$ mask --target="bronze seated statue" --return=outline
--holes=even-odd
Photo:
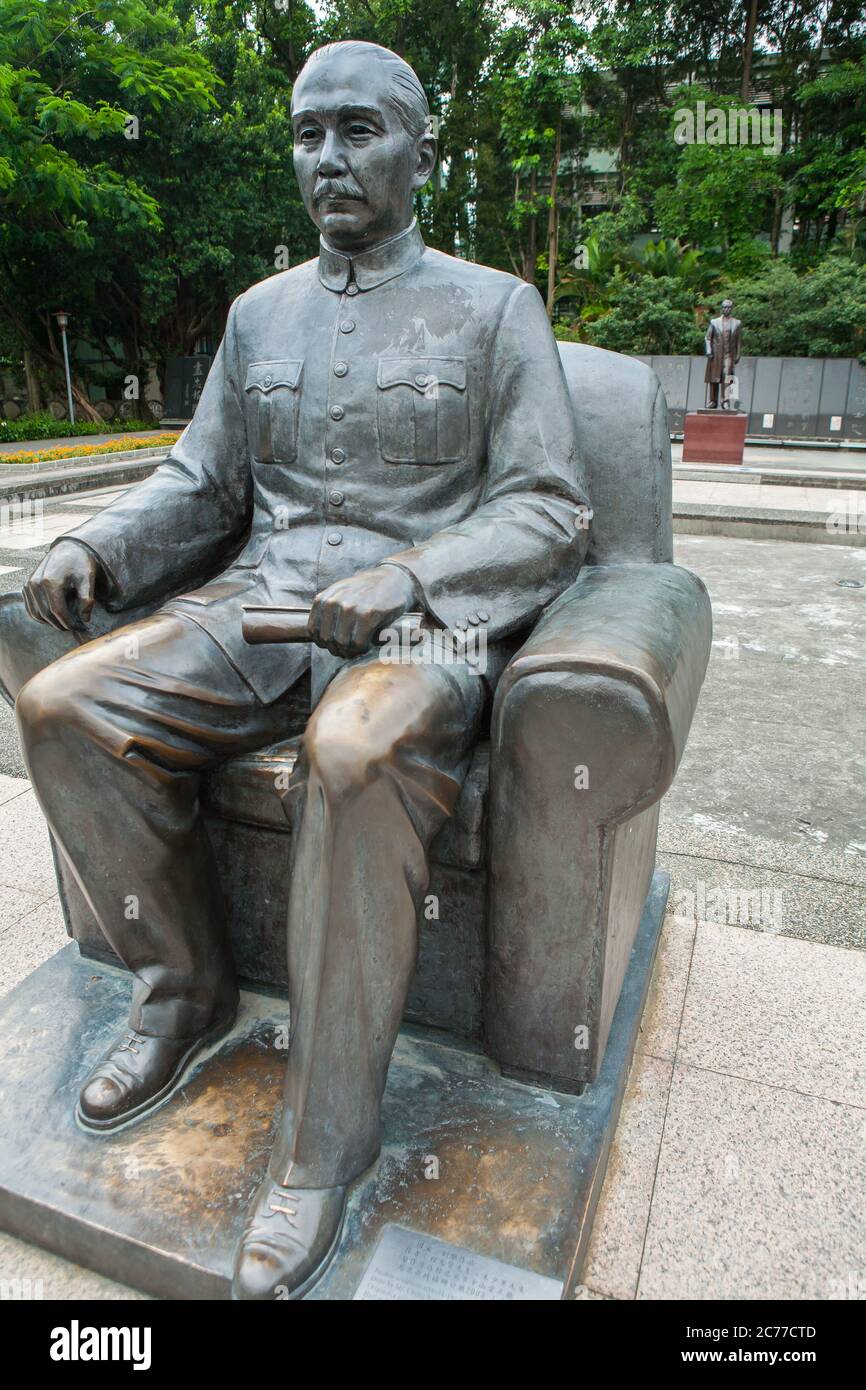
[[[436,160],[426,98],[415,74],[398,56],[368,43],[342,43],[315,52],[294,85],[295,166],[306,207],[322,234],[319,258],[257,283],[234,303],[194,419],[156,472],[54,545],[23,591],[0,602],[0,678],[15,707],[29,774],[53,835],[67,918],[84,951],[116,954],[133,975],[129,1028],[86,1080],[77,1103],[79,1123],[97,1135],[144,1119],[178,1089],[194,1057],[233,1026],[239,979],[288,986],[291,1024],[283,1111],[269,1165],[237,1253],[236,1298],[301,1297],[321,1274],[339,1238],[348,1185],[375,1162],[380,1146],[380,1099],[403,1014],[476,1041],[512,1075],[575,1091],[596,1076],[654,865],[658,806],[682,754],[710,650],[709,604],[701,582],[671,563],[671,478],[665,402],[655,376],[639,362],[554,340],[537,290],[512,276],[427,249],[411,209]],[[449,660],[383,660],[379,637],[410,612],[453,639]],[[245,641],[244,611],[307,608],[304,642]],[[456,927],[450,934],[425,928],[431,893]]]

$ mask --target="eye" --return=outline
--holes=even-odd
[[[303,127],[297,131],[296,138],[297,142],[303,144],[310,144],[315,142],[319,137],[319,133],[316,127]]]
[[[352,138],[363,138],[375,134],[374,130],[369,126],[360,122],[354,122],[349,127],[349,133]]]

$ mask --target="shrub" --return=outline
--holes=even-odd
[[[807,273],[797,274],[787,262],[776,260],[758,275],[729,280],[725,290],[735,302],[735,314],[744,324],[743,350],[746,354],[805,357],[859,357],[866,365],[866,267],[843,255],[831,255]]]
[[[105,433],[117,433],[154,429],[156,423],[152,418],[148,420],[121,420],[109,422],[77,421],[73,424],[66,420],[56,420],[48,411],[22,416],[16,420],[0,419],[0,442],[11,442],[82,436]]]
[[[611,293],[609,311],[585,326],[585,337],[588,342],[614,351],[644,355],[686,355],[702,351],[702,333],[696,322],[693,290],[674,277],[643,275],[637,281],[621,281]]]

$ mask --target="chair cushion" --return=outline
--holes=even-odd
[[[284,798],[288,778],[297,760],[300,738],[294,737],[257,752],[236,757],[205,777],[203,785],[203,800],[207,811],[225,819],[289,833],[292,798]],[[454,813],[436,838],[431,849],[431,860],[456,868],[475,869],[481,864],[484,852],[485,815],[488,785],[489,746],[485,741],[477,746]]]

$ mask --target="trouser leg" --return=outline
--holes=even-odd
[[[210,637],[188,618],[158,614],[69,652],[26,682],[17,698],[16,711],[27,767],[46,819],[107,939],[134,975],[131,1026],[146,1034],[191,1037],[234,1008],[237,992],[217,867],[199,809],[200,774],[234,754],[266,745],[286,733],[287,706],[261,704]]]
[[[428,884],[428,847],[454,806],[467,768],[485,699],[483,682],[466,666],[398,666],[371,658],[346,668],[334,679],[309,722],[292,784],[294,840],[288,931],[291,1024],[284,1111],[269,1170],[274,1180],[301,1188],[336,1186],[352,1179],[375,1159],[380,1146],[380,1103],[417,953],[417,914]]]
[[[20,593],[14,592],[0,596],[0,697],[12,705],[21,688],[35,674],[66,653],[76,650],[94,638],[135,621],[151,609],[132,610],[124,614],[112,614],[97,604],[94,608],[92,620],[87,633],[63,631],[31,618]]]

